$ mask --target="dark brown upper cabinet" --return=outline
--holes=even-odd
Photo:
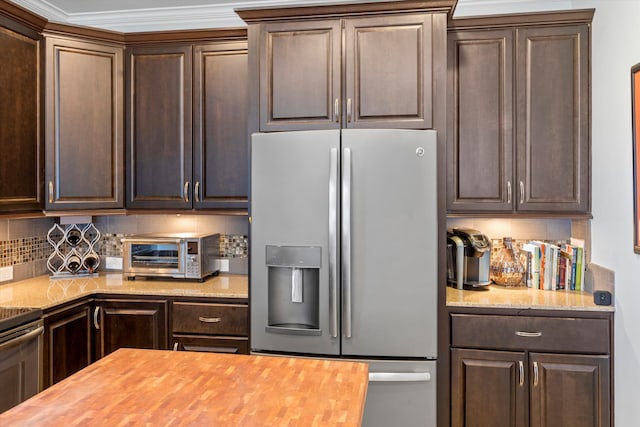
[[[527,25],[522,24],[524,17],[516,15],[492,18],[472,18],[455,21],[448,35],[447,201],[448,213],[510,212],[544,214],[588,214],[590,209],[590,126],[589,122],[590,26],[593,11],[578,11],[535,15],[536,20]]]
[[[255,82],[250,93],[258,98],[249,128],[261,131],[278,131],[343,128],[384,128],[437,129],[444,103],[446,80],[446,34],[447,14],[454,2],[423,2],[389,2],[382,4],[353,4],[330,8],[324,6],[261,10],[245,10],[237,12],[249,24],[250,64],[251,82]]]
[[[178,46],[140,47],[128,48],[126,56],[127,160],[127,208],[191,208],[192,180],[192,45]]]
[[[248,132],[247,128],[248,86],[247,41],[227,41],[192,45],[138,46],[127,49],[126,61],[127,125],[127,208],[154,209],[183,209],[202,208],[225,209],[246,209],[248,197]]]
[[[46,194],[45,207],[52,210],[120,208],[124,207],[123,140],[123,47],[63,37],[45,36],[45,43],[45,182]]]
[[[0,83],[2,94],[0,98],[0,146],[2,150],[0,157],[0,212],[28,211],[41,209],[42,165],[39,78],[40,37],[38,33],[0,16]]]
[[[249,148],[248,133],[248,74],[247,41],[212,43],[194,46],[194,110],[193,150],[194,208],[233,209],[246,209],[248,204]]]

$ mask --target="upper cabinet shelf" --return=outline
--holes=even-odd
[[[569,12],[488,18],[466,19],[452,25],[448,37],[447,200],[448,213],[487,212],[587,214],[590,210],[590,23],[594,11]]]

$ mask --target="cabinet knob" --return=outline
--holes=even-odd
[[[189,181],[186,181],[184,185],[183,192],[183,198],[186,203],[189,203]]]
[[[525,377],[524,368],[524,363],[521,359],[519,362],[518,360],[519,374],[519,386],[523,386],[524,384],[524,375]]]
[[[54,196],[53,191],[54,193],[53,182],[51,181],[49,181],[48,186],[48,200],[50,204],[53,203],[53,198]]]
[[[98,305],[96,308],[95,306],[93,317],[94,326],[98,331],[100,328],[100,326],[98,322],[98,316],[100,307]]]

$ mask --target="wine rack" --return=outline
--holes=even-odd
[[[77,276],[97,275],[96,270],[100,263],[100,259],[97,252],[96,247],[100,239],[100,231],[91,223],[86,224],[68,224],[64,226],[57,224],[53,225],[47,234],[47,239],[53,248],[53,251],[47,260],[47,266],[49,270],[54,278]]]

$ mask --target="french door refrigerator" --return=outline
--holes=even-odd
[[[251,148],[251,250],[250,269],[251,347],[253,352],[318,357],[337,357],[369,361],[370,379],[364,417],[364,426],[413,425],[428,426],[436,424],[437,291],[437,198],[436,131],[384,129],[344,129],[253,134]]]

